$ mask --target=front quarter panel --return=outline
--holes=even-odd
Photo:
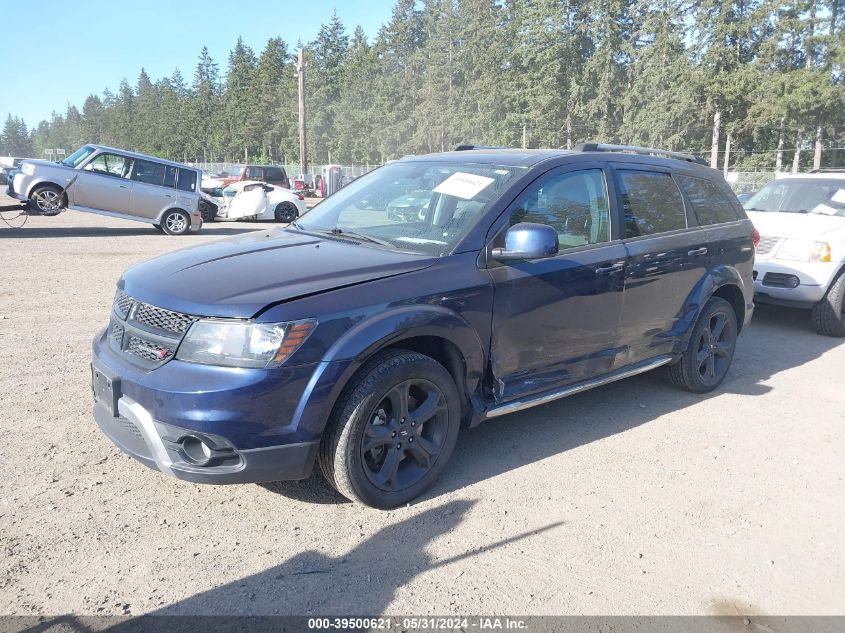
[[[292,364],[321,363],[301,399],[294,422],[299,428],[315,433],[321,432],[338,397],[357,371],[379,350],[391,345],[401,346],[403,340],[424,336],[445,339],[459,350],[464,362],[463,392],[473,408],[481,408],[481,386],[489,337],[492,302],[492,288],[489,275],[476,267],[476,253],[444,257],[435,265],[424,270],[361,284],[278,305],[260,315],[259,321],[276,322],[317,317],[320,323],[307,342],[290,360]],[[396,298],[385,302],[384,297]]]

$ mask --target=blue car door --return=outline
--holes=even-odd
[[[619,343],[625,350],[617,359],[617,367],[635,363],[673,352],[679,336],[683,335],[694,319],[696,307],[688,302],[691,293],[707,272],[708,252],[707,232],[695,226],[695,218],[689,218],[682,194],[670,171],[659,167],[627,163],[614,166],[623,218],[623,236],[628,256],[625,278],[624,303],[619,328]]]
[[[616,354],[618,322],[621,314],[626,253],[611,218],[606,174],[601,164],[566,166],[550,170],[527,187],[506,211],[507,220],[490,246],[500,246],[507,228],[521,222],[541,223],[555,227],[561,247],[557,256],[529,261],[490,262],[490,273],[495,284],[490,356],[492,372],[497,384],[495,396],[498,401],[507,401],[592,377],[610,371]]]

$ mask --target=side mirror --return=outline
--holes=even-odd
[[[559,253],[559,244],[558,235],[555,229],[548,225],[533,223],[519,223],[509,228],[505,237],[505,247],[492,249],[492,257],[499,261],[527,260],[551,257]]]

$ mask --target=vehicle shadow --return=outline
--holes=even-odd
[[[720,388],[709,394],[691,394],[669,385],[662,368],[531,409],[487,421],[475,428],[462,432],[449,465],[440,479],[421,499],[430,499],[594,441],[617,434],[647,423],[667,413],[680,410],[725,393],[758,396],[769,393],[773,388],[765,383],[778,373],[810,362],[845,341],[819,335],[813,329],[808,311],[759,305],[750,325],[741,334],[731,370]],[[265,489],[309,503],[329,504],[347,501],[326,484],[316,466],[314,474],[307,481],[266,484]],[[620,403],[625,403],[623,415],[619,415]]]
[[[37,623],[26,629],[27,633],[50,630],[58,620],[72,631],[87,631],[91,622],[98,624],[97,630],[107,630],[111,633],[124,633],[158,629],[156,621],[157,616],[223,615],[228,616],[297,615],[334,613],[346,616],[375,616],[384,613],[394,598],[396,592],[419,575],[528,538],[539,544],[544,533],[563,524],[558,522],[495,542],[478,534],[479,547],[447,558],[436,558],[427,552],[431,543],[452,531],[462,522],[475,503],[467,500],[456,500],[388,525],[362,541],[350,551],[342,555],[332,556],[313,550],[300,553],[261,572],[189,597],[137,618],[93,618],[66,616]],[[231,620],[232,629],[219,627],[224,622],[183,619],[179,631],[207,631],[212,623],[214,630],[254,630],[259,621]],[[172,631],[175,622],[169,619],[158,621]],[[102,624],[116,621],[106,629]],[[280,628],[263,629],[259,630],[284,630]]]
[[[119,237],[150,236],[173,237],[165,235],[149,225],[143,225],[138,227],[29,227],[25,225],[23,227],[5,230],[0,225],[0,239],[57,238]],[[188,239],[193,236],[227,236],[263,230],[264,227],[254,225],[247,227],[238,227],[232,226],[207,228],[203,228],[201,232],[189,235]]]
[[[776,374],[812,361],[845,341],[819,335],[813,330],[808,311],[758,305],[752,321],[740,336],[731,370],[720,388],[710,394],[693,394],[675,388],[668,382],[663,368],[588,391],[535,408],[488,421],[463,433],[444,475],[422,498],[429,498],[459,489],[579,446],[635,428],[668,413],[680,410],[725,393],[759,397],[772,391],[767,381]]]

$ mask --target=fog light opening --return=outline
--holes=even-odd
[[[196,436],[189,435],[182,438],[181,443],[182,450],[187,459],[194,465],[203,466],[208,465],[212,458],[214,451],[212,447],[207,444],[205,440]]]
[[[797,288],[800,284],[800,280],[797,276],[791,275],[786,278],[786,285],[790,288]]]

